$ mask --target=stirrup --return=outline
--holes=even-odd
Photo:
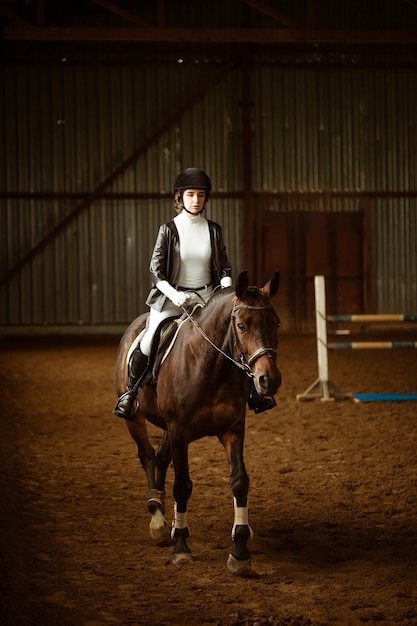
[[[132,410],[134,402],[136,397],[136,392],[129,390],[122,394],[119,398],[113,410],[113,414],[121,418],[125,419],[129,421],[134,421],[134,417],[132,414]]]

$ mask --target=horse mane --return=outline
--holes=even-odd
[[[228,300],[230,295],[235,293],[234,288],[232,287],[221,289],[217,289],[210,298],[205,305],[198,310],[195,317],[198,318],[209,316],[215,311],[227,300]]]
[[[213,311],[218,309],[223,302],[228,300],[230,295],[236,293],[234,287],[226,287],[228,288],[217,289],[213,294],[204,307],[201,308],[196,312],[195,317],[205,317],[210,315]],[[255,304],[262,296],[261,290],[255,286],[249,286],[247,290],[247,294],[249,297],[253,297],[254,301],[251,304]]]

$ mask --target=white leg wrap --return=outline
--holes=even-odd
[[[253,538],[253,532],[249,525],[248,520],[248,506],[242,507],[238,507],[236,499],[234,496],[234,523],[232,529],[231,535],[234,540],[236,530],[236,526],[241,525],[245,525],[249,527],[250,534],[250,538]]]
[[[174,507],[174,518],[172,522],[171,537],[172,538],[174,538],[175,530],[178,529],[184,529],[188,527],[187,512],[185,512],[181,513],[177,511],[177,505],[175,502]]]

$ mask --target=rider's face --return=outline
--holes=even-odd
[[[189,217],[197,216],[203,208],[205,200],[205,191],[200,189],[186,189],[183,193],[183,203]]]

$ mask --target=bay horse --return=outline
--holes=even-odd
[[[135,420],[125,422],[137,446],[138,456],[148,480],[148,509],[151,515],[150,532],[155,542],[161,542],[169,537],[164,512],[166,472],[172,459],[174,469],[173,495],[175,500],[171,536],[174,543],[172,563],[193,559],[188,543],[187,504],[192,492],[193,485],[189,472],[188,449],[191,442],[207,436],[216,436],[224,447],[230,466],[230,484],[234,502],[233,544],[227,563],[229,570],[238,575],[248,575],[251,570],[251,556],[246,544],[253,534],[248,521],[248,499],[249,480],[243,457],[246,404],[252,379],[258,393],[264,396],[275,395],[281,383],[281,375],[276,362],[279,318],[270,300],[279,290],[280,273],[276,271],[270,281],[261,288],[249,286],[247,270],[239,274],[235,286],[216,291],[207,304],[192,318],[189,314],[178,330],[177,337],[168,355],[160,367],[156,380],[140,389],[134,407]],[[123,335],[119,346],[115,371],[115,386],[119,397],[126,389],[128,351],[145,326],[147,313],[135,319]],[[162,429],[163,433],[157,451],[149,442],[146,421]]]

